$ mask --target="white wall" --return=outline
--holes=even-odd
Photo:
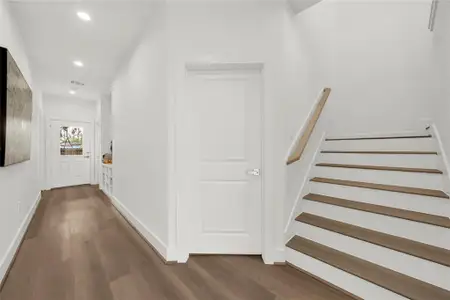
[[[101,124],[101,150],[102,154],[106,153],[110,153],[110,143],[113,138],[111,118],[111,94],[107,95],[103,95],[100,102]]]
[[[296,16],[282,1],[168,1],[167,11],[157,11],[149,26],[150,30],[136,50],[127,66],[115,82],[112,93],[112,124],[114,135],[115,196],[165,246],[169,257],[183,257],[183,236],[180,232],[187,220],[179,219],[183,202],[178,196],[176,124],[179,116],[175,106],[183,100],[185,68],[186,63],[211,62],[264,62],[264,161],[263,165],[266,214],[265,258],[267,262],[283,260],[284,239],[282,233],[310,160],[323,130],[339,133],[378,132],[418,129],[418,119],[431,117],[433,110],[427,101],[434,92],[431,84],[435,69],[430,63],[433,57],[432,36],[427,29],[429,7],[427,2],[387,2],[367,1],[363,4],[353,1],[324,1]],[[331,87],[333,92],[308,150],[306,162],[297,164],[293,172],[285,167],[286,153],[297,131],[303,124],[318,94],[324,87]],[[140,139],[143,148],[130,146],[136,141],[137,132],[144,125],[149,139]],[[289,181],[286,200],[286,176]],[[177,247],[182,253],[174,253]]]
[[[439,131],[444,149],[448,158],[450,155],[450,73],[450,2],[446,1],[440,1],[436,15],[435,29],[433,35],[433,62],[436,69],[437,78],[435,80],[435,89],[439,92],[435,97],[434,111],[432,119],[435,123]]]
[[[384,131],[413,128],[417,119],[431,116],[432,106],[429,101],[432,88],[430,80],[433,76],[432,56],[433,52],[432,35],[428,30],[429,11],[430,3],[426,1],[372,1],[325,0],[300,14],[295,19],[299,41],[307,47],[307,55],[304,59],[312,61],[310,67],[314,75],[312,88],[330,86],[333,90],[329,104],[329,128],[338,133],[346,133]]]
[[[34,86],[29,67],[28,60],[23,48],[21,38],[18,32],[16,25],[11,17],[8,4],[2,0],[0,3],[0,45],[8,48],[17,63],[28,83],[32,87],[33,91],[32,145],[31,160],[26,162],[3,168],[0,168],[0,189],[2,192],[0,199],[0,280],[2,279],[11,261],[22,236],[25,231],[30,210],[32,209],[38,197],[42,186],[40,180],[42,173],[42,128],[43,121],[42,110],[42,95],[38,88]]]
[[[297,90],[293,95],[299,95],[299,98],[292,97],[286,108],[287,129],[286,144],[290,145],[295,134],[305,121],[304,117],[320,89],[327,87],[332,88],[332,93],[315,131],[312,142],[308,147],[305,159],[301,162],[287,168],[287,193],[285,203],[285,221],[289,222],[288,218],[316,146],[324,130],[329,135],[350,135],[360,133],[373,133],[394,132],[425,129],[420,119],[427,119],[433,116],[438,87],[436,83],[436,68],[433,41],[433,34],[428,31],[428,24],[431,1],[373,1],[325,0],[311,8],[291,18],[293,28],[288,26],[292,47],[297,49],[288,60],[289,64],[300,73]],[[301,76],[301,68],[306,68],[307,76]]]
[[[284,183],[284,156],[286,151],[284,143],[284,107],[282,103],[286,100],[284,71],[280,46],[283,42],[282,38],[285,9],[283,1],[175,1],[169,2],[168,15],[169,37],[169,100],[172,107],[183,100],[186,63],[231,63],[262,62],[264,66],[263,76],[264,84],[264,160],[262,166],[264,185],[265,228],[264,243],[264,260],[269,263],[283,260],[284,244],[282,234]],[[189,223],[188,216],[181,214],[187,211],[185,205],[187,199],[178,199],[176,193],[170,194],[169,224],[174,224],[170,231],[171,245],[176,244],[181,252],[181,256],[186,255],[189,236],[182,231]],[[171,134],[171,155],[175,148],[175,129]],[[177,178],[172,181],[170,191],[177,191]],[[171,116],[174,123],[181,117]],[[177,164],[170,169],[175,173]]]
[[[112,93],[112,112],[111,125],[114,131],[113,160],[114,184],[114,196],[127,213],[132,222],[140,229],[146,231],[141,233],[148,238],[163,256],[167,257],[166,253],[168,240],[168,118],[167,84],[166,71],[167,62],[165,15],[161,7],[155,6],[149,29],[139,44],[126,65],[113,84]]]
[[[97,101],[91,100],[86,100],[75,97],[55,95],[51,94],[44,94],[44,112],[47,119],[58,119],[74,121],[90,122],[94,122],[97,116]]]

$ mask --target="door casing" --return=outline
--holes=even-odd
[[[74,123],[87,124],[91,130],[90,139],[90,144],[91,152],[89,165],[90,167],[89,174],[90,180],[90,184],[96,184],[95,171],[96,173],[95,162],[95,158],[97,154],[98,150],[95,138],[95,126],[94,122],[90,122],[83,120],[72,120],[56,118],[47,118],[45,123],[45,154],[44,161],[46,182],[45,186],[46,190],[49,190],[56,187],[53,181],[52,172],[53,165],[52,156],[52,149],[51,130],[51,125],[53,121],[61,122]]]
[[[264,63],[186,63],[185,75],[183,85],[186,84],[188,77],[192,72],[199,71],[256,71],[260,73],[261,81],[260,102],[261,120],[261,167],[262,171],[261,176],[261,227],[262,245],[261,245],[263,260],[266,253],[270,250],[268,246],[272,244],[271,240],[270,231],[269,209],[269,204],[265,196],[265,187],[267,183],[265,173],[266,160],[264,147],[266,134],[265,129],[264,72]],[[179,121],[183,113],[183,107],[179,104],[184,99],[177,99],[175,105],[175,124],[174,128],[175,144],[175,162],[174,166],[175,172],[175,184],[177,191],[175,198],[176,203],[175,208],[175,213],[176,245],[169,249],[170,253],[177,256],[178,262],[186,262],[189,257],[189,229],[189,214],[184,202],[180,197],[180,181],[183,180],[182,168],[183,152],[178,146],[181,140],[178,135],[183,124]]]

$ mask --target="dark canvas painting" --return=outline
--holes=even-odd
[[[32,92],[11,54],[7,49],[0,47],[0,167],[8,166],[29,160],[31,153],[31,131],[32,109]]]

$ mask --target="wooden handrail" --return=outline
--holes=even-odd
[[[324,88],[321,98],[317,105],[315,110],[310,119],[303,133],[298,141],[296,146],[294,150],[288,158],[287,165],[289,165],[301,159],[301,157],[305,149],[312,134],[316,124],[327,101],[331,92],[331,88]]]

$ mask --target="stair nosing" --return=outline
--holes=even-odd
[[[450,250],[408,239],[366,228],[320,216],[309,213],[303,213],[296,217],[296,221],[316,227],[342,235],[372,244],[389,249],[425,260],[445,266],[450,268],[450,259],[447,261],[434,258],[434,257],[421,254],[414,250],[414,246],[425,246],[429,248],[428,250],[449,252],[443,257],[450,257]],[[328,224],[331,226],[326,226],[318,224],[302,219],[302,215],[307,218],[312,218],[317,220],[336,224],[351,230],[352,229],[361,231],[361,234],[358,236],[354,233],[345,232],[337,228],[333,228],[332,224]],[[397,242],[405,242],[409,244],[410,248],[404,250],[401,246],[391,245],[387,242],[376,241],[372,237],[375,237],[391,239],[394,244]]]
[[[432,138],[432,135],[406,135],[404,136],[385,136],[361,137],[357,137],[337,138],[326,138],[325,141],[342,141],[361,140],[377,140],[396,139],[407,139],[426,138]]]
[[[447,194],[440,190],[426,189],[421,188],[392,185],[374,183],[346,180],[339,179],[318,177],[315,177],[309,180],[315,182],[353,187],[370,189],[409,194],[439,198],[444,199],[450,199],[450,198]],[[410,191],[406,191],[401,189],[410,189]],[[439,195],[435,194],[438,193]]]
[[[425,224],[435,226],[446,228],[450,228],[450,219],[446,217],[419,212],[402,209],[391,207],[362,202],[355,201],[341,198],[333,197],[328,196],[319,194],[310,193],[305,195],[304,199],[311,201],[337,206],[360,211],[401,219]],[[395,215],[395,214],[386,212],[376,211],[378,208],[405,213],[409,213],[415,215],[417,218],[405,216],[400,214]],[[433,221],[420,218],[420,216],[424,216],[439,219],[443,219],[448,222],[441,222],[437,220]],[[336,200],[341,203],[337,203],[332,201],[323,201],[323,199],[318,199],[310,196],[315,196],[324,197],[330,199]],[[368,208],[357,207],[345,204],[354,204],[361,205]]]
[[[403,286],[407,286],[408,288],[406,292],[394,287],[389,283],[394,281],[391,276],[387,282],[379,279],[384,277],[375,278],[379,275],[384,275],[378,273],[382,272],[387,273],[393,276],[399,276],[401,281],[407,280],[411,283],[419,284],[427,290],[433,288],[433,294],[439,293],[439,298],[433,298],[433,300],[447,300],[450,295],[450,291],[444,289],[420,280],[395,271],[368,261],[340,251],[305,238],[296,235],[290,239],[286,245],[289,248],[335,268],[345,272],[360,279],[371,283],[401,296],[414,300],[431,300],[431,298],[420,298],[416,295],[412,295],[413,291],[410,285],[400,285]],[[337,263],[336,260],[331,259],[327,259],[323,256],[317,255],[317,250],[314,254],[309,251],[295,249],[296,245],[291,245],[296,242],[301,243],[309,243],[312,247],[321,248],[329,252],[333,252],[339,256],[342,262],[342,258],[346,258],[347,262],[346,261],[347,266],[343,266],[342,263]],[[357,265],[363,263],[364,263],[366,267],[369,266],[373,271],[379,274],[364,274],[348,267],[349,264]],[[420,296],[429,296],[427,295],[422,295]]]
[[[437,174],[443,174],[443,172],[437,169],[414,168],[404,167],[377,166],[375,165],[359,165],[343,164],[323,163],[319,163],[315,166],[322,167],[342,168],[355,169],[371,170],[384,171],[392,171],[405,172],[416,173]]]
[[[343,151],[335,150],[322,150],[321,153],[326,154],[361,154],[392,155],[438,155],[438,152],[434,151],[368,151],[360,150],[362,151],[341,150]]]

